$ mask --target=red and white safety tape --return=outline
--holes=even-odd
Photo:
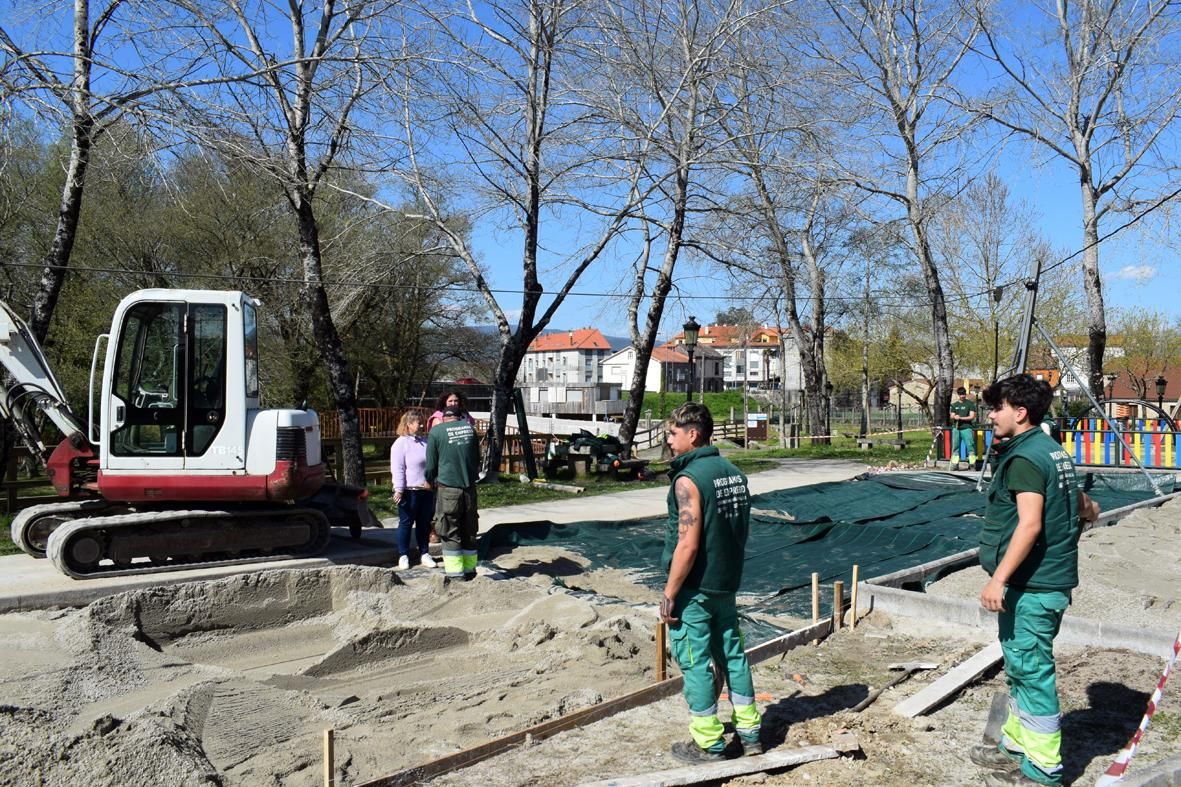
[[[1138,728],[1128,743],[1119,753],[1113,762],[1099,778],[1096,783],[1096,787],[1105,787],[1121,781],[1144,733],[1147,729],[1162,695],[1165,684],[1181,650],[1181,633],[1173,644],[1172,654],[1164,669],[1161,677],[1148,703],[1146,712]]]

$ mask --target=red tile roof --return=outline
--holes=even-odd
[[[651,360],[662,363],[688,363],[688,357],[684,352],[680,351],[669,345],[655,346],[652,351]]]
[[[688,363],[688,356],[683,347],[672,342],[668,342],[662,345],[654,346],[652,353],[652,360],[664,363]],[[723,356],[712,348],[698,345],[694,356],[696,360],[718,359]]]
[[[564,351],[581,349],[586,350],[596,349],[611,350],[610,344],[599,330],[594,328],[584,328],[576,330],[556,332],[539,336],[529,345],[528,352],[543,352]]]
[[[724,325],[710,325],[702,327],[699,333],[698,345],[723,346],[736,346],[740,344],[743,329],[738,326]],[[777,329],[765,325],[751,329],[749,341],[749,346],[777,345],[779,341],[779,333]],[[683,340],[683,331],[676,334],[670,341],[674,343]]]

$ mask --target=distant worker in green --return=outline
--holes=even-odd
[[[975,403],[967,398],[967,390],[961,386],[956,391],[959,397],[958,401],[953,401],[950,406],[950,417],[952,424],[951,458],[955,463],[967,461],[971,466],[975,465],[977,459],[974,429],[973,425],[976,419],[977,409]]]
[[[1053,398],[1049,384],[1024,374],[997,381],[982,394],[989,407],[995,437],[990,458],[993,472],[978,554],[982,566],[991,577],[980,594],[981,606],[998,614],[998,630],[1010,692],[1009,711],[998,746],[977,746],[969,753],[972,761],[990,770],[984,782],[990,785],[1062,784],[1060,703],[1057,694],[1053,642],[1078,580],[1078,544],[1081,520],[1094,521],[1100,509],[1080,488],[1068,453],[1038,427]]]
[[[469,580],[476,576],[477,554],[478,515],[476,486],[480,459],[478,439],[474,428],[464,417],[463,411],[457,406],[447,406],[443,413],[443,421],[430,430],[427,443],[425,475],[427,480],[436,485],[435,514],[434,526],[442,545],[443,568],[447,577]]]
[[[742,578],[745,547],[749,531],[750,499],[746,477],[710,444],[714,419],[702,403],[688,402],[676,408],[668,420],[668,444],[674,456],[670,473],[672,484],[668,498],[668,519],[662,563],[668,575],[660,606],[660,618],[668,624],[671,649],[683,674],[683,692],[690,710],[692,741],[673,744],[672,756],[691,763],[723,759],[726,746],[724,727],[717,714],[718,692],[710,667],[712,663],[728,682],[733,724],[745,755],[762,754],[760,738],[761,720],[736,609],[736,593]]]

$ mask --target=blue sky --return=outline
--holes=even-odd
[[[1114,309],[1142,309],[1161,312],[1181,322],[1181,295],[1178,291],[1181,270],[1174,250],[1161,241],[1168,231],[1164,222],[1169,206],[1164,206],[1140,223],[1127,228],[1100,245],[1100,263],[1109,320]],[[1023,200],[1039,215],[1034,223],[1062,257],[1078,250],[1082,244],[1080,195],[1072,173],[1057,161],[1031,167],[1025,150],[1012,145],[1002,172],[1015,199]],[[670,298],[662,326],[662,337],[675,333],[691,313],[703,323],[733,304],[732,293],[724,279],[684,260],[679,264],[678,287],[695,299]],[[594,296],[568,298],[547,330],[562,330],[586,326],[597,327],[609,334],[627,335],[625,301]],[[520,257],[519,234],[479,231],[473,237],[481,259],[488,263],[494,287],[520,289]],[[588,269],[575,291],[595,294],[617,291],[626,260],[610,259]],[[1110,213],[1104,219],[1100,231],[1108,232],[1126,222],[1130,216]],[[501,294],[501,305],[515,316],[521,296]],[[542,278],[548,290],[557,287],[558,277],[552,274]],[[1075,275],[1080,303],[1084,300],[1081,271]],[[857,292],[833,292],[838,295],[861,295]],[[1070,264],[1076,267],[1081,257],[1075,257]]]

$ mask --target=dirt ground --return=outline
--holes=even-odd
[[[845,728],[855,735],[863,750],[860,756],[814,762],[777,773],[738,777],[726,784],[907,785],[965,785],[982,783],[982,772],[966,758],[967,749],[980,742],[994,692],[1006,690],[999,665],[934,712],[911,721],[894,713],[892,707],[986,645],[978,632],[890,619],[876,612],[853,630],[845,629],[821,643],[798,648],[754,667],[756,692],[771,697],[760,704],[764,713],[763,739],[766,748],[828,743],[834,733]],[[678,767],[667,753],[673,741],[687,739],[687,714],[683,701],[677,696],[533,744],[437,780],[437,784],[494,786],[571,784]],[[1127,652],[1059,648],[1059,688],[1063,706],[1064,754],[1067,783],[1093,783],[1135,730],[1163,664],[1159,659]],[[1140,769],[1175,752],[1181,742],[1181,701],[1166,695],[1133,766]],[[939,670],[917,674],[882,695],[861,714],[848,710],[896,674],[885,669],[890,663],[916,660],[939,662]]]
[[[656,594],[617,570],[590,571],[576,554],[534,546],[495,557],[498,574],[450,584],[436,571],[352,567],[270,572],[120,594],[81,609],[0,615],[0,784],[306,785],[321,784],[321,730],[335,729],[339,785],[348,785],[389,774],[636,690],[654,681]],[[827,742],[841,728],[857,735],[863,754],[734,780],[735,784],[933,785],[980,783],[982,773],[965,758],[968,747],[980,741],[992,696],[1005,688],[999,666],[929,715],[913,721],[894,714],[893,706],[981,648],[991,633],[873,614],[856,628],[756,665],[754,678],[764,712],[767,748]],[[687,738],[687,711],[679,695],[545,739],[435,780],[441,784],[558,786],[676,767],[667,752],[672,742]],[[1125,652],[1058,648],[1067,781],[1092,784],[1135,729],[1164,663],[1160,658]],[[1110,582],[1125,594],[1083,609],[1103,618],[1166,627],[1178,623],[1166,577],[1138,584],[1133,572],[1149,538],[1155,563],[1175,567],[1181,507],[1172,505],[1088,537],[1085,583]],[[1181,699],[1170,685],[1133,765],[1133,773],[1181,748]],[[887,664],[915,659],[940,662],[939,670],[914,675],[858,715],[848,710],[891,676]],[[971,593],[982,577],[965,572],[941,582],[942,592]]]

